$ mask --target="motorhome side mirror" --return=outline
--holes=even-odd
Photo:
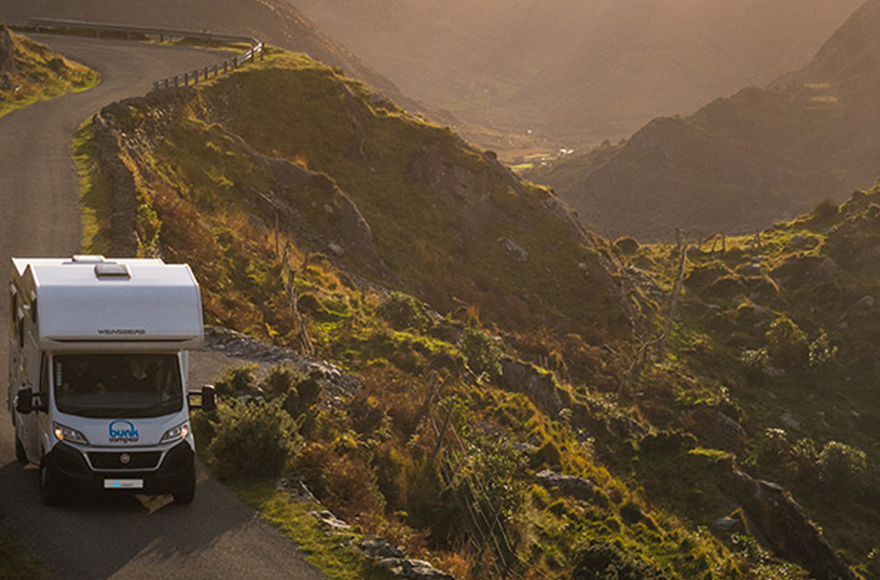
[[[209,412],[216,410],[216,404],[215,387],[212,385],[204,385],[202,388],[202,411]]]
[[[190,408],[195,409],[199,409],[206,412],[210,412],[216,410],[216,404],[215,389],[213,385],[203,385],[200,391],[189,391],[187,394],[189,402]],[[193,402],[194,397],[197,402]]]
[[[16,400],[16,411],[21,414],[26,415],[31,413],[34,411],[33,400],[33,391],[29,388],[24,388],[19,391]]]

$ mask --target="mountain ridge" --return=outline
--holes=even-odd
[[[586,222],[613,235],[631,235],[648,239],[668,238],[677,226],[696,233],[743,233],[766,227],[776,219],[787,219],[804,212],[823,199],[873,183],[880,158],[880,145],[875,136],[880,128],[876,75],[880,73],[879,47],[866,31],[880,16],[880,2],[869,0],[828,40],[811,63],[799,71],[785,75],[765,88],[748,87],[727,98],[716,99],[688,117],[672,117],[649,122],[625,143],[564,160],[527,174],[530,179],[551,185],[578,210]],[[631,213],[621,198],[636,202]]]

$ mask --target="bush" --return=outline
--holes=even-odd
[[[757,349],[753,350],[746,350],[740,355],[739,362],[743,366],[745,374],[752,380],[756,380],[765,375],[770,366],[770,359],[766,349]]]
[[[832,441],[824,446],[818,457],[818,465],[822,482],[835,491],[844,494],[860,490],[864,486],[867,469],[867,458],[865,453],[861,450],[836,441]]]
[[[220,378],[215,381],[215,389],[218,394],[228,396],[235,396],[236,394],[245,392],[255,387],[257,382],[254,373],[257,367],[257,364],[239,364],[241,365],[230,366],[225,368]]]
[[[831,200],[826,199],[818,203],[812,211],[812,217],[819,222],[827,222],[838,216],[839,211],[839,207],[837,203]]]
[[[627,255],[634,254],[639,250],[640,246],[639,242],[635,239],[631,237],[625,237],[618,239],[615,243],[616,248],[622,253]]]
[[[484,331],[469,327],[464,330],[458,343],[458,347],[465,357],[467,365],[474,373],[495,376],[500,373],[500,363],[501,351],[492,338]]]
[[[589,545],[578,556],[578,562],[572,574],[572,580],[668,580],[667,576],[649,564],[641,560],[627,554],[613,544],[591,540]]]
[[[392,291],[379,306],[378,314],[397,330],[411,329],[422,332],[426,331],[431,326],[431,319],[421,302],[414,297],[397,291]]]
[[[810,344],[806,335],[793,321],[786,317],[781,317],[772,323],[767,333],[767,353],[770,362],[774,367],[790,371],[806,368],[810,361]]]
[[[300,440],[295,422],[282,410],[280,401],[267,403],[259,401],[249,404],[233,399],[228,403],[220,405],[217,410],[218,421],[215,425],[215,437],[208,450],[215,463],[217,474],[222,479],[238,474],[244,474],[254,477],[269,477],[279,475],[299,450]]]
[[[264,380],[265,390],[272,395],[285,395],[302,377],[302,373],[290,363],[285,362],[271,366]]]
[[[811,367],[816,368],[826,367],[836,357],[838,350],[836,346],[831,345],[830,341],[825,331],[821,330],[819,335],[810,346],[809,363]]]

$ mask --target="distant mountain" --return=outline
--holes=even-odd
[[[148,2],[137,2],[130,0],[72,0],[61,2],[50,0],[0,0],[0,13],[9,23],[23,23],[30,17],[47,17],[157,26],[251,35],[257,36],[266,42],[294,51],[303,52],[322,62],[342,68],[349,76],[362,80],[409,109],[425,113],[427,107],[403,95],[394,83],[371,68],[346,48],[332,39],[289,3],[284,0],[152,0]],[[450,123],[452,118],[433,108],[430,115]]]
[[[528,177],[554,186],[580,212],[584,221],[613,235],[633,235],[650,239],[670,235],[677,225],[696,233],[747,232],[808,210],[819,201],[858,187],[871,186],[880,171],[880,41],[870,32],[880,25],[880,0],[869,0],[828,40],[807,68],[784,76],[766,88],[747,88],[726,99],[717,99],[689,117],[656,118],[619,146],[606,146],[532,172]]]
[[[745,85],[767,83],[779,75],[802,65],[861,2],[857,0],[550,0],[541,3],[524,0],[384,0],[290,0],[318,24],[399,84],[407,94],[450,110],[460,118],[513,131],[528,131],[574,147],[623,137],[658,115],[694,110],[709,99],[732,92]]]

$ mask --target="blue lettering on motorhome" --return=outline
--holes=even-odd
[[[130,421],[118,420],[109,424],[109,432],[110,442],[121,442],[125,443],[138,441],[139,437],[138,431]]]

